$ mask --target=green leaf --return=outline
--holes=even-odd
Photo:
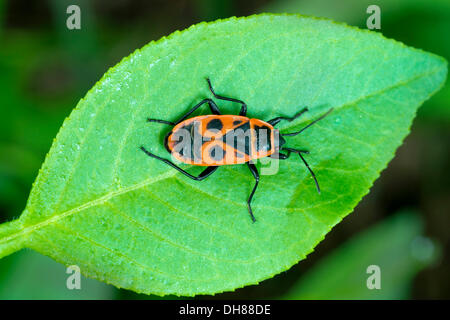
[[[378,34],[327,21],[293,15],[265,15],[235,18],[197,25],[150,44],[132,54],[108,72],[80,102],[60,130],[34,185],[25,210],[19,220],[0,227],[0,257],[24,247],[31,248],[62,263],[79,265],[83,274],[136,292],[181,295],[211,294],[257,283],[289,268],[310,253],[332,227],[353,210],[391,158],[407,133],[418,106],[441,86],[447,74],[447,63],[441,58],[387,39]],[[281,162],[277,175],[263,175],[253,203],[257,223],[252,223],[248,215],[246,201],[255,181],[246,166],[222,166],[214,175],[201,182],[192,181],[166,165],[145,155],[138,149],[141,145],[162,156],[169,157],[163,145],[163,138],[168,129],[165,125],[145,122],[147,117],[175,120],[201,99],[211,96],[204,77],[210,77],[217,93],[245,100],[248,104],[249,116],[267,120],[279,116],[291,116],[307,105],[311,111],[294,122],[280,127],[283,132],[298,129],[334,106],[334,113],[300,135],[289,139],[287,145],[311,150],[307,158],[319,180],[323,193],[317,194],[312,178],[298,157]],[[223,114],[238,113],[236,104],[218,102]],[[195,175],[201,169],[184,167]]]
[[[305,273],[283,298],[290,299],[409,299],[412,281],[418,272],[438,258],[440,250],[430,239],[423,236],[423,222],[418,214],[411,212],[401,212],[359,234],[321,260],[309,271]],[[380,289],[368,289],[367,280],[374,272],[367,273],[367,268],[372,265],[378,266],[380,271]]]

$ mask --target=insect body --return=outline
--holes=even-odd
[[[284,147],[285,141],[282,136],[293,136],[300,133],[330,113],[332,109],[297,132],[283,134],[273,127],[281,121],[294,121],[308,109],[303,109],[293,117],[278,117],[266,122],[261,120],[246,117],[247,107],[243,101],[218,95],[214,92],[210,80],[206,79],[210,90],[215,98],[235,102],[241,104],[240,115],[222,115],[214,101],[210,99],[204,99],[175,122],[155,119],[148,119],[149,122],[161,123],[173,126],[172,130],[165,135],[164,144],[167,150],[173,157],[184,163],[207,167],[198,176],[194,176],[170,161],[152,153],[141,145],[141,149],[149,156],[165,163],[191,179],[199,181],[208,177],[222,165],[247,164],[256,182],[247,201],[248,209],[252,222],[256,221],[251,206],[251,202],[259,182],[259,172],[251,160],[267,157],[285,160],[293,153],[298,154],[314,179],[318,192],[320,193],[319,185],[313,172],[302,155],[310,152],[307,151]],[[204,104],[208,104],[212,114],[188,118],[192,113]]]
[[[165,142],[166,149],[177,159],[182,162],[189,164],[201,166],[213,166],[240,164],[272,155],[277,151],[275,143],[275,134],[279,135],[278,131],[270,124],[258,119],[251,119],[244,116],[230,115],[205,115],[187,119],[176,125],[168,135],[166,135]]]

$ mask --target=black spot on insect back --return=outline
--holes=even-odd
[[[210,152],[210,157],[215,161],[219,161],[223,160],[226,151],[224,149],[217,145],[211,147]]]
[[[223,128],[223,124],[221,120],[217,119],[212,119],[207,125],[207,130],[215,130],[219,131]]]

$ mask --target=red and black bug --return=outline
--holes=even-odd
[[[191,179],[199,181],[208,177],[222,165],[247,164],[255,179],[255,184],[247,202],[249,213],[253,222],[256,221],[251,206],[251,202],[259,182],[259,174],[257,168],[251,161],[259,158],[268,157],[285,160],[293,153],[297,153],[311,174],[315,182],[317,190],[320,194],[320,188],[314,173],[307,163],[301,153],[308,155],[309,151],[283,147],[286,142],[282,136],[294,136],[300,133],[329,114],[331,109],[321,116],[297,132],[281,134],[275,127],[281,121],[293,121],[309,110],[305,107],[293,117],[277,117],[266,122],[261,120],[246,117],[247,106],[242,100],[217,95],[213,89],[210,80],[207,79],[210,91],[217,99],[235,102],[241,104],[240,115],[222,115],[214,101],[208,98],[201,101],[175,122],[155,119],[147,119],[148,122],[156,122],[173,126],[172,130],[165,135],[164,144],[166,149],[174,157],[181,162],[198,166],[207,166],[207,168],[197,176],[193,176],[172,162],[156,155],[141,146],[141,150],[151,157],[159,160],[169,165]],[[189,118],[189,116],[203,104],[209,104],[212,115],[206,115]]]

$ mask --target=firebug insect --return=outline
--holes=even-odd
[[[206,169],[197,176],[192,175],[169,160],[160,157],[152,153],[142,146],[139,148],[149,156],[165,163],[193,180],[200,181],[208,177],[223,165],[246,164],[255,178],[255,184],[247,201],[248,209],[252,222],[256,221],[251,206],[251,202],[259,182],[259,173],[252,160],[267,157],[285,160],[293,153],[297,153],[311,174],[315,182],[317,190],[320,194],[320,188],[315,175],[302,154],[308,154],[308,151],[284,147],[285,141],[282,136],[294,136],[302,132],[329,114],[333,109],[329,109],[326,113],[310,123],[302,129],[296,132],[282,134],[274,127],[282,120],[290,122],[299,117],[309,109],[304,108],[292,117],[277,117],[266,122],[258,119],[254,119],[246,117],[247,105],[242,100],[226,97],[216,94],[208,77],[207,80],[209,88],[216,99],[231,101],[241,104],[239,115],[223,115],[213,100],[208,98],[202,100],[175,122],[156,119],[147,119],[148,122],[155,122],[169,125],[173,127],[165,136],[164,143],[166,150],[175,158],[184,163],[199,166],[206,166]],[[213,115],[205,115],[188,118],[192,113],[204,104],[208,104]]]

